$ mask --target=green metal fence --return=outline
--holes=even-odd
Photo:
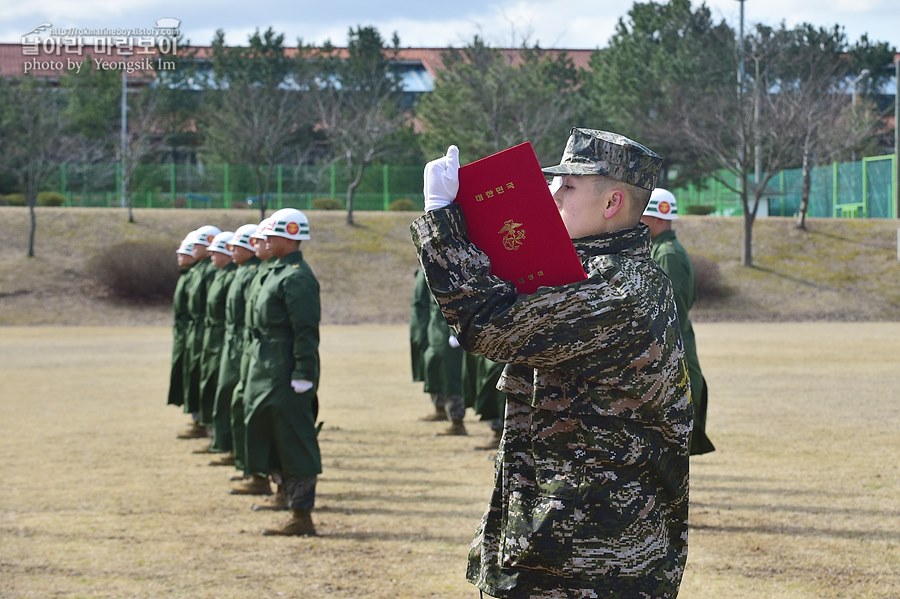
[[[897,185],[895,159],[894,154],[865,158],[858,162],[838,163],[815,167],[811,171],[811,181],[808,216],[826,218],[897,218],[894,191]],[[743,213],[739,196],[717,180],[710,178],[701,185],[692,185],[673,190],[685,212],[688,205],[713,206],[717,215],[739,215]],[[768,214],[772,216],[793,216],[798,213],[801,200],[802,186],[802,169],[790,169],[777,173],[769,182],[766,198],[768,202]],[[736,182],[738,178],[725,174],[729,181]]]
[[[223,165],[169,164],[140,164],[132,175],[131,190],[133,206],[139,208],[252,208],[259,201],[254,170],[248,165]],[[271,171],[266,199],[271,210],[287,207],[310,209],[316,199],[331,198],[344,205],[349,178],[346,169],[339,164],[325,167],[278,165]],[[115,207],[121,205],[121,171],[118,164],[61,164],[58,172],[48,187],[59,191],[65,198],[64,205],[76,207]],[[421,166],[371,165],[367,170],[354,195],[354,210],[386,210],[392,201],[407,198],[420,207],[423,203]]]
[[[245,165],[214,164],[141,164],[132,175],[132,206],[139,208],[253,208],[258,201],[253,167]],[[808,216],[827,218],[897,218],[894,191],[897,185],[894,155],[884,155],[847,163],[835,163],[812,168]],[[324,167],[312,166],[278,165],[272,171],[267,199],[270,210],[288,207],[314,209],[316,199],[331,198],[343,208],[349,176],[343,165],[335,164]],[[47,187],[63,194],[65,207],[116,207],[121,205],[121,172],[118,164],[71,164],[62,164]],[[394,200],[410,199],[416,207],[422,205],[422,166],[371,165],[354,195],[354,210],[385,211]],[[692,185],[673,189],[685,213],[689,206],[712,206],[715,214],[726,216],[743,214],[738,195],[716,179],[710,178],[701,185]],[[802,183],[800,168],[781,171],[770,180],[767,196],[768,214],[774,216],[794,216],[799,210]]]

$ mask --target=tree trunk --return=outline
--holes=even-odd
[[[355,190],[360,184],[364,174],[366,165],[363,161],[357,168],[356,176],[354,178],[348,185],[346,197],[347,201],[347,216],[346,223],[351,226],[354,225],[353,212],[353,202]]]
[[[29,207],[30,225],[28,247],[27,257],[35,257],[34,248],[36,229],[36,218],[35,213],[36,195],[33,193],[29,193],[27,201]]]
[[[804,152],[802,160],[802,167],[801,171],[802,183],[801,200],[798,212],[797,229],[806,230],[806,218],[808,210],[811,181],[811,175],[809,165],[809,152]]]
[[[132,197],[130,186],[131,174],[123,174],[123,185],[126,205],[127,209],[128,217],[128,222],[132,224],[135,222],[133,214]]]
[[[744,229],[742,255],[742,265],[748,267],[753,267],[752,244],[752,239],[753,217],[745,213],[744,218]]]

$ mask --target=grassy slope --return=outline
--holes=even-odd
[[[685,217],[676,226],[681,240],[692,254],[702,255],[719,263],[729,294],[715,301],[700,301],[691,314],[694,320],[894,320],[900,317],[900,264],[897,260],[897,221],[811,220],[808,233],[796,230],[791,219],[760,219],[754,227],[755,268],[743,268],[739,263],[743,221],[737,218]],[[0,303],[0,324],[169,324],[170,306],[135,306],[109,300],[85,277],[86,262],[90,257],[122,239],[155,239],[169,241],[174,249],[187,231],[209,222],[229,230],[259,217],[254,211],[188,210],[136,210],[136,224],[127,224],[124,210],[39,208],[35,259],[26,258],[28,210],[5,207],[0,208]],[[344,212],[309,212],[313,239],[303,245],[304,254],[320,279],[324,323],[401,322],[407,320],[416,260],[407,230],[416,213],[356,213],[357,227],[346,226]]]

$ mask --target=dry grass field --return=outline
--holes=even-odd
[[[321,445],[324,465],[315,517],[321,536],[314,538],[261,537],[259,530],[279,520],[273,513],[250,511],[252,499],[227,495],[229,469],[208,467],[208,457],[190,453],[204,442],[175,440],[188,418],[165,402],[170,342],[168,327],[0,327],[0,454],[4,457],[0,487],[0,597],[370,598],[478,597],[464,579],[466,549],[487,500],[493,474],[489,455],[471,448],[488,437],[486,425],[472,422],[469,438],[436,438],[436,425],[416,421],[431,409],[419,386],[409,383],[406,328],[402,325],[324,326],[322,333]],[[708,431],[719,450],[692,461],[690,556],[680,597],[688,599],[895,599],[900,596],[900,406],[897,390],[900,323],[706,323],[696,324],[700,356],[711,391]]]

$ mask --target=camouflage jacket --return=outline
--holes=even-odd
[[[509,399],[491,502],[470,550],[467,578],[488,594],[500,597],[676,597],[687,555],[688,445],[692,419],[686,368],[670,281],[650,257],[648,229],[642,226],[574,241],[588,276],[584,281],[518,296],[512,284],[490,275],[489,259],[466,239],[465,222],[457,206],[428,213],[410,227],[430,289],[465,349],[508,364],[498,385]]]

